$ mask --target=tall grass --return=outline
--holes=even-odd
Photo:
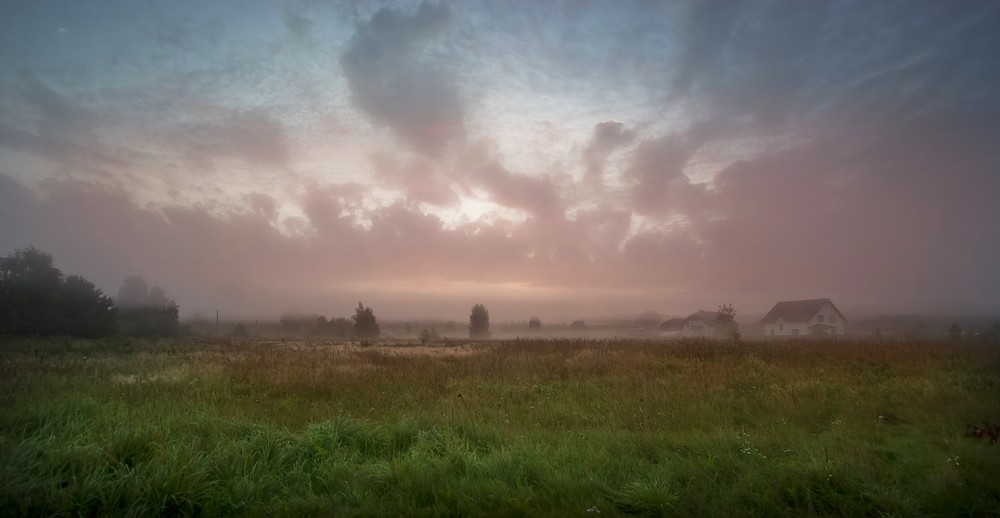
[[[49,340],[0,343],[0,515],[516,515],[615,514],[648,515],[985,515],[1000,513],[1000,446],[965,436],[966,426],[1000,422],[1000,350],[981,344],[922,342],[805,341],[748,343],[601,341],[508,341],[432,347],[295,342],[153,342]]]

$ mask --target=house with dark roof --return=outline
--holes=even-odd
[[[761,319],[765,336],[842,336],[846,334],[846,326],[848,321],[829,298],[779,302]]]
[[[727,335],[728,328],[719,320],[717,312],[701,310],[696,312],[684,319],[684,323],[681,334],[684,336],[697,337],[722,337]]]
[[[682,318],[672,318],[659,324],[660,333],[660,337],[677,337],[682,335],[686,319]]]

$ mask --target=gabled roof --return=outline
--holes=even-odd
[[[678,331],[682,329],[686,319],[682,318],[675,318],[662,322],[659,326],[660,329],[666,331]]]
[[[718,313],[704,310],[701,310],[692,314],[685,319],[686,321],[699,320],[703,321],[707,323],[716,323],[718,320]]]
[[[761,320],[762,323],[775,323],[779,318],[787,322],[808,322],[825,304],[829,304],[845,323],[848,321],[831,300],[827,298],[817,299],[794,301],[785,301],[777,303]]]
[[[725,326],[719,321],[718,312],[701,310],[690,315],[684,320],[686,324],[688,322],[698,321],[702,322],[706,325],[713,328],[721,328]]]

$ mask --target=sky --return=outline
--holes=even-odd
[[[632,315],[648,309],[678,316],[731,303],[743,315],[766,312],[776,301],[830,297],[844,313],[1000,312],[1000,2],[988,1],[487,1],[448,2],[99,0],[87,1],[7,1],[0,17],[0,255],[32,245],[50,253],[64,274],[80,274],[113,296],[128,275],[140,275],[178,301],[182,314],[275,317],[290,310],[346,317],[360,299],[382,318],[466,318],[473,303],[485,303],[495,321]]]

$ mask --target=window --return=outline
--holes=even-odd
[[[773,328],[770,330],[770,334],[773,335],[775,334],[775,330]]]
[[[829,323],[830,321],[832,323],[836,321],[836,315],[830,315],[829,319]]]
[[[778,325],[778,329],[781,330],[783,330],[783,323],[779,323]]]
[[[799,335],[799,329],[795,328],[794,327],[791,331],[791,334],[795,336]]]
[[[824,322],[824,315],[820,314],[821,315],[817,315],[817,321],[820,322]]]

